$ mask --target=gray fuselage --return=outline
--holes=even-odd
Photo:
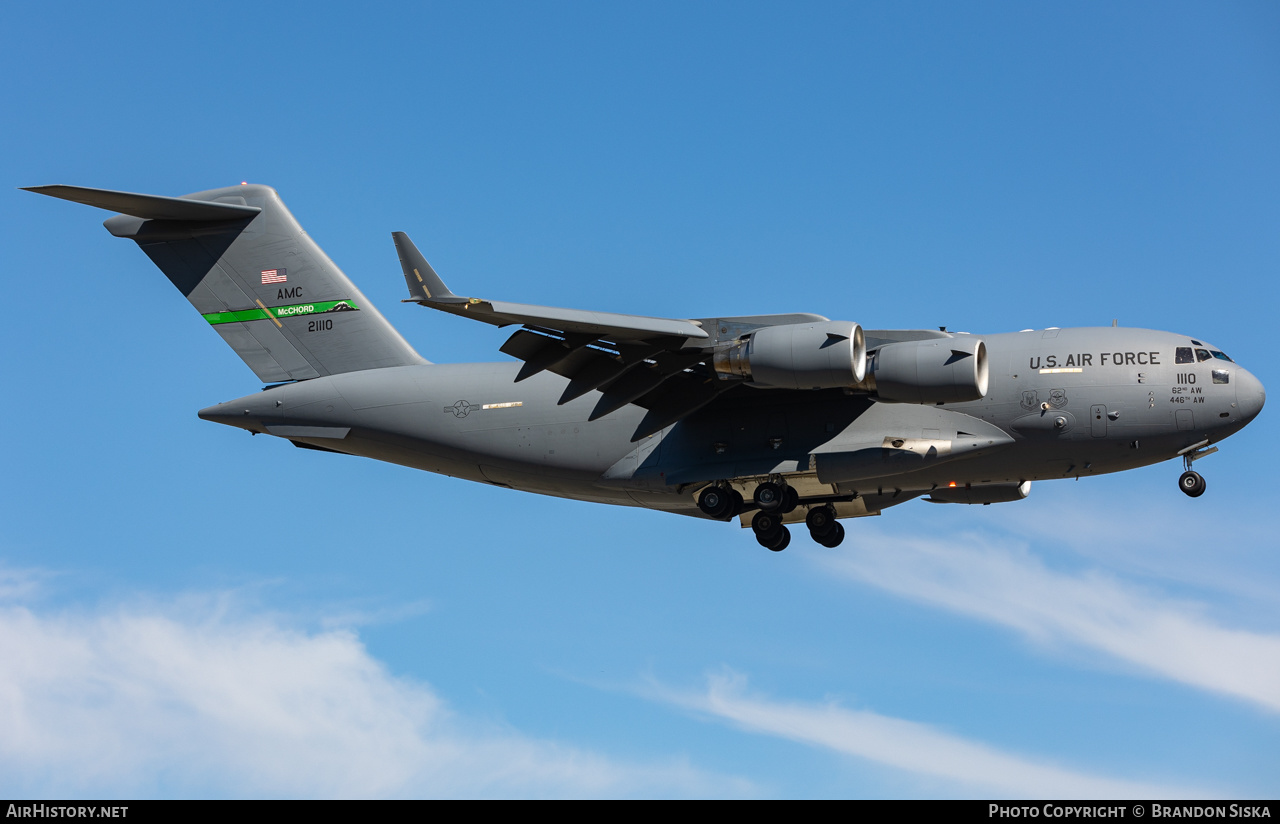
[[[834,389],[804,391],[735,387],[693,414],[653,435],[630,441],[646,411],[632,404],[589,422],[599,391],[557,406],[568,380],[547,371],[518,382],[519,363],[400,366],[338,374],[280,386],[200,411],[201,418],[283,437],[297,444],[377,459],[451,476],[567,498],[648,507],[701,517],[694,494],[712,481],[743,487],[779,475],[809,500],[866,500],[866,514],[940,487],[1015,483],[1109,473],[1164,461],[1197,444],[1217,443],[1252,421],[1266,401],[1261,382],[1214,347],[1182,335],[1149,330],[1103,327],[1041,330],[983,336],[991,366],[988,393],[978,401],[933,406],[882,402],[863,392]],[[865,455],[900,454],[889,446],[898,442],[927,446],[906,462]],[[928,446],[977,443],[971,452]]]

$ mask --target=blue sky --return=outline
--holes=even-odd
[[[497,361],[504,332],[398,303],[404,288],[389,232],[407,231],[455,291],[509,300],[673,317],[809,310],[875,327],[943,326],[974,332],[1111,324],[1183,331],[1219,345],[1273,388],[1280,212],[1280,11],[1270,3],[504,4],[8,4],[0,13],[5,176],[0,235],[10,311],[0,331],[6,446],[0,501],[0,794],[35,796],[550,796],[910,797],[1275,796],[1280,790],[1280,577],[1272,474],[1278,450],[1272,409],[1199,465],[1210,491],[1195,501],[1176,492],[1176,462],[1103,478],[1037,484],[1028,501],[989,507],[908,505],[856,522],[836,552],[802,541],[775,555],[729,525],[538,497],[321,453],[199,421],[195,410],[255,390],[258,382],[133,244],[108,236],[97,210],[17,192],[16,186],[65,183],[174,195],[248,180],[275,186],[304,226],[426,358],[439,362]]]

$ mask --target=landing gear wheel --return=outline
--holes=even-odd
[[[1207,490],[1207,484],[1203,477],[1198,473],[1193,471],[1186,471],[1179,477],[1179,489],[1190,497],[1199,497]]]
[[[759,540],[764,544],[766,538],[772,538],[785,529],[780,516],[772,512],[759,511],[752,519],[752,528]]]
[[[806,524],[814,540],[819,542],[831,533],[837,524],[835,509],[828,504],[810,508],[806,517]]]
[[[830,548],[834,548],[840,545],[844,539],[845,535],[845,531],[843,525],[838,522],[835,522],[830,532],[821,538],[815,538],[816,542],[825,547]]]
[[[732,509],[735,501],[731,490],[716,486],[709,486],[703,490],[698,499],[698,506],[703,513],[712,518],[723,519]]]
[[[767,543],[762,538],[758,538],[761,544],[772,551],[777,552],[783,551],[789,545],[791,538],[790,532],[785,526],[780,528],[779,534]]]
[[[799,506],[800,500],[799,493],[793,488],[785,485],[783,501],[778,511],[784,514],[792,512]]]
[[[730,496],[732,500],[731,506],[727,514],[726,519],[731,519],[740,515],[744,509],[745,503],[742,494],[735,490],[730,488]]]
[[[778,510],[786,501],[786,491],[781,485],[771,482],[764,482],[757,486],[753,495],[754,501],[762,512],[772,512]]]
[[[783,524],[781,516],[777,513],[760,511],[752,518],[752,528],[759,543],[763,546],[773,551],[781,551],[789,545],[791,538],[790,532]]]

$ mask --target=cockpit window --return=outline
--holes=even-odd
[[[1230,374],[1229,370],[1221,369],[1214,369],[1212,372],[1212,382],[1215,384],[1229,384],[1230,380]]]
[[[1203,362],[1212,359],[1212,357],[1208,351],[1204,349],[1196,349],[1195,352],[1198,361]]]
[[[1212,355],[1216,358],[1222,360],[1229,362],[1234,362],[1230,357],[1223,352],[1216,350],[1211,350]]]
[[[1177,347],[1175,355],[1175,363],[1180,364],[1193,363],[1194,361],[1192,347]]]

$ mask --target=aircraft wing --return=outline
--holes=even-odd
[[[517,383],[545,370],[570,379],[558,402],[563,405],[596,389],[603,393],[588,419],[595,420],[632,403],[649,410],[631,439],[637,441],[696,411],[736,384],[718,379],[709,361],[718,336],[708,333],[706,320],[661,318],[530,305],[459,296],[452,293],[404,232],[392,233],[410,295],[406,301],[498,326],[522,325],[499,350],[525,362],[516,378]],[[739,328],[826,319],[816,315],[779,315],[729,319]]]
[[[468,317],[498,326],[522,324],[572,335],[628,341],[662,340],[672,344],[682,344],[686,340],[701,340],[709,337],[698,321],[680,320],[569,309],[496,301],[453,295],[405,233],[394,231],[393,236],[411,297],[406,302],[415,302],[453,314]]]

